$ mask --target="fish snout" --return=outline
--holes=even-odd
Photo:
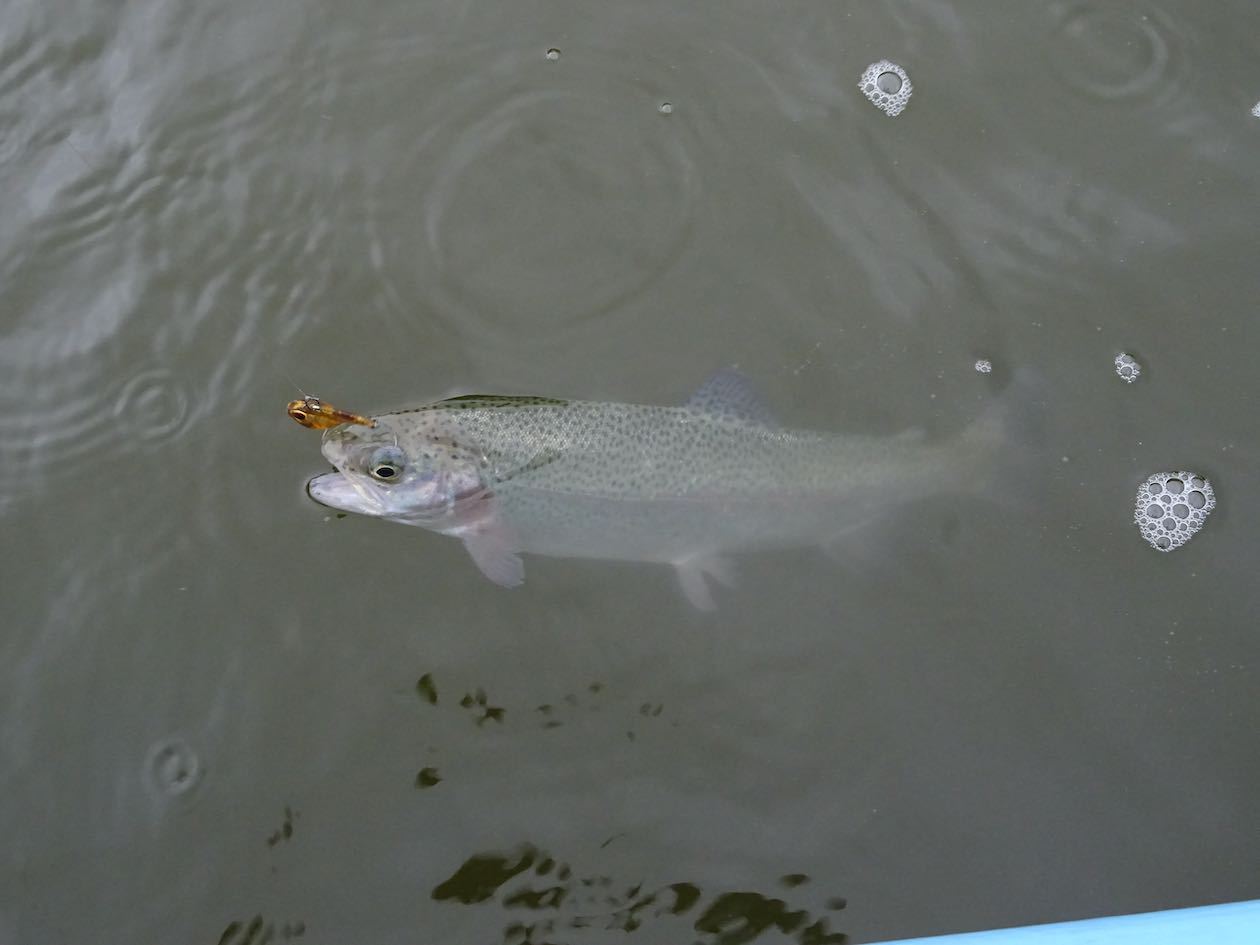
[[[369,495],[363,494],[366,490],[359,487],[341,472],[329,472],[314,477],[307,482],[306,491],[309,497],[318,504],[335,510],[366,515],[382,515],[383,510],[378,502],[374,502]]]
[[[305,488],[308,497],[317,504],[327,507],[332,507],[328,500],[329,491],[326,483],[322,481],[327,479],[330,475],[337,475],[339,474],[325,473],[313,477],[307,481]]]

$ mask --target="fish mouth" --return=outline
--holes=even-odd
[[[366,492],[342,472],[329,472],[314,477],[307,482],[306,491],[309,497],[318,504],[335,510],[379,517],[384,511]]]

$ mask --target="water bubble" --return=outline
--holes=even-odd
[[[1134,517],[1144,539],[1157,550],[1172,551],[1189,541],[1200,529],[1215,506],[1214,491],[1206,479],[1193,473],[1183,471],[1159,473],[1149,477],[1138,489]],[[1186,492],[1187,482],[1192,488]]]
[[[1141,373],[1141,366],[1137,360],[1130,355],[1122,352],[1115,357],[1114,362],[1117,375],[1127,383],[1131,383],[1137,379]]]
[[[560,49],[552,47],[548,49],[545,55],[547,60],[552,61],[557,61],[561,55]]]
[[[665,102],[660,105],[658,110],[662,114],[667,115],[672,114],[674,107],[670,102]]]
[[[887,60],[882,60],[868,66],[861,76],[858,84],[859,88],[867,98],[888,116],[893,117],[901,113],[908,102],[913,90],[909,77],[902,67]]]
[[[1254,117],[1260,118],[1260,102],[1252,107],[1250,114]]]
[[[189,745],[177,738],[160,742],[150,751],[146,764],[147,776],[153,787],[166,796],[176,797],[188,794],[197,784],[201,778],[202,770],[199,758]]]
[[[988,374],[992,372],[993,368],[991,361],[987,359],[980,359],[975,362],[974,367],[975,371],[981,374]]]

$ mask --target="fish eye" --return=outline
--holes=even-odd
[[[371,456],[366,468],[373,478],[386,483],[396,481],[401,475],[406,465],[406,459],[402,452],[396,447],[384,447],[375,451]]]

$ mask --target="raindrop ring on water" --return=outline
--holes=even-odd
[[[1133,5],[1077,3],[1061,11],[1056,31],[1057,40],[1051,47],[1054,65],[1066,81],[1079,90],[1098,98],[1114,100],[1133,98],[1153,93],[1166,83],[1175,66],[1171,41],[1179,34],[1174,25],[1167,22],[1161,12],[1140,3]]]
[[[141,440],[154,441],[169,438],[182,427],[187,417],[189,402],[183,387],[170,372],[160,368],[145,371],[130,378],[123,386],[115,402],[114,417]]]
[[[424,289],[462,333],[476,332],[487,340],[526,332],[535,338],[555,337],[578,321],[601,317],[637,294],[675,265],[690,234],[699,188],[699,169],[690,152],[692,137],[686,125],[665,128],[658,118],[674,110],[664,95],[656,99],[657,116],[635,110],[630,120],[607,107],[610,100],[641,101],[639,90],[625,73],[609,72],[573,85],[503,96],[479,95],[483,109],[467,109],[434,126],[447,142],[422,206],[426,243],[423,268],[429,270]],[[485,227],[485,219],[497,219],[496,227]]]
[[[186,795],[196,787],[202,775],[200,760],[194,751],[183,740],[171,739],[159,743],[150,751],[146,765],[147,776],[153,787],[161,793],[173,797]]]

